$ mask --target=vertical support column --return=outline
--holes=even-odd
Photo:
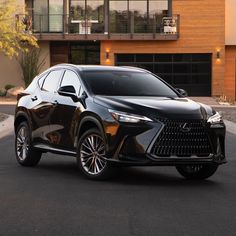
[[[173,12],[171,11],[173,10],[172,7],[172,0],[168,0],[168,16],[172,16]]]
[[[104,34],[107,34],[109,38],[109,0],[105,0],[104,3]]]
[[[69,24],[68,17],[68,0],[63,0],[63,34],[68,34],[68,22]]]

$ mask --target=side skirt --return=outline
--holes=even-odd
[[[56,148],[52,147],[48,145],[42,144],[35,144],[34,147],[36,149],[38,149],[44,152],[49,152],[57,154],[66,155],[72,156],[76,156],[76,152],[68,150]]]

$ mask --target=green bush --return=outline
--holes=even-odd
[[[5,88],[1,88],[0,91],[0,97],[2,97],[6,96],[7,91],[6,90]]]
[[[11,84],[7,84],[6,86],[5,84],[5,89],[6,91],[10,89],[15,87],[15,86]]]

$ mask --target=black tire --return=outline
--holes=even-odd
[[[197,165],[184,165],[176,166],[177,171],[184,177],[187,179],[192,179],[201,180],[206,179],[212,176],[216,171],[218,167],[218,165],[214,164],[202,164]]]
[[[39,162],[41,158],[42,153],[40,151],[36,150],[32,147],[32,144],[31,131],[27,122],[24,122],[20,123],[16,130],[15,139],[15,152],[16,158],[19,164],[23,166],[36,166]]]
[[[109,162],[106,161],[106,145],[105,140],[103,136],[99,130],[93,128],[85,132],[81,137],[78,142],[77,153],[77,161],[79,168],[85,177],[86,177],[93,180],[104,180],[110,178],[112,174],[112,168],[109,163]]]

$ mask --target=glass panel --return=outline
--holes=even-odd
[[[209,73],[211,71],[211,67],[210,63],[193,63],[192,66],[192,72],[195,73]]]
[[[62,32],[63,30],[63,0],[49,0],[49,31],[52,32]]]
[[[191,54],[174,54],[173,59],[174,61],[179,62],[187,62],[191,61]]]
[[[154,67],[154,72],[157,73],[172,73],[172,63],[167,64],[163,63],[161,64],[155,64]]]
[[[191,73],[191,64],[189,63],[179,63],[177,64],[173,64],[173,72],[176,73]]]
[[[104,31],[104,1],[102,0],[87,0],[87,13],[88,27],[91,27],[91,33],[103,33]]]
[[[192,83],[195,84],[210,84],[210,75],[203,75],[195,74],[197,75],[192,75]]]
[[[146,33],[150,31],[149,26],[148,28],[147,13],[147,1],[139,0],[131,0],[129,3],[129,9],[131,12],[131,16],[133,17],[134,23],[134,33]]]
[[[167,15],[168,13],[168,0],[149,0],[149,16],[158,15]]]
[[[180,84],[190,84],[191,82],[191,75],[185,74],[187,75],[173,75],[173,84],[177,85]]]
[[[100,63],[100,45],[99,43],[95,43],[89,42],[84,43],[80,42],[82,43],[76,44],[77,43],[71,44],[71,58],[70,63],[75,64],[88,64],[99,65]]]
[[[34,11],[33,20],[34,27],[34,31],[37,32],[41,31],[44,32],[48,32],[48,0],[35,0],[34,3],[33,7]]]
[[[122,72],[118,71],[103,71],[105,72],[97,71],[84,71],[82,78],[87,86],[91,89],[93,93],[98,95],[127,96],[160,96],[177,97],[177,94],[160,80],[156,77],[148,73],[138,72],[132,72],[126,71]]]
[[[136,61],[139,62],[153,62],[153,54],[136,54]]]
[[[129,32],[128,15],[128,2],[127,0],[123,0],[115,1],[113,0],[109,2],[110,6],[109,4],[110,13],[109,11],[110,25],[110,32],[113,33],[127,33]]]
[[[117,62],[126,62],[124,63],[129,62],[134,62],[134,54],[117,54],[116,56]]]
[[[71,0],[70,5],[71,3],[70,8],[71,17],[72,21],[75,20],[84,20],[85,18],[85,0]]]
[[[76,94],[77,95],[79,95],[79,93],[81,85],[78,77],[74,72],[70,70],[66,70],[66,71],[63,78],[61,85],[61,87],[66,86],[73,86],[75,88]]]
[[[46,78],[43,85],[43,90],[45,91],[52,92],[56,92],[58,87],[61,76],[62,70],[57,70],[50,72],[48,76]]]
[[[170,54],[156,54],[155,57],[155,62],[172,62],[172,55]]]

